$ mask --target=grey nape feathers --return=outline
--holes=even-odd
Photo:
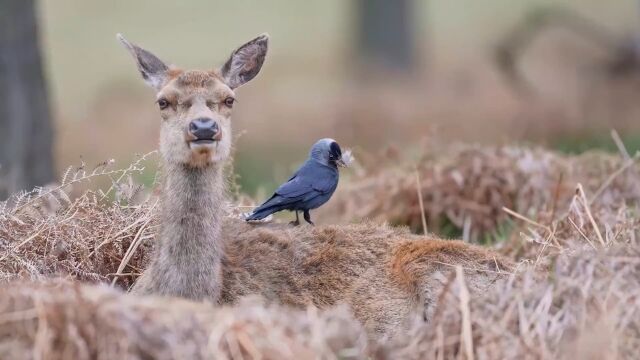
[[[293,175],[286,183],[282,184],[268,200],[254,210],[245,220],[249,221],[260,220],[276,212],[284,210],[295,211],[297,219],[291,223],[294,225],[300,225],[298,212],[302,210],[305,221],[313,225],[309,211],[319,207],[329,200],[337,187],[339,176],[338,166],[347,166],[340,147],[334,139],[324,138],[314,144],[306,161]]]

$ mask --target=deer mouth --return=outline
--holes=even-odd
[[[188,141],[188,145],[190,150],[194,151],[198,153],[210,153],[217,150],[218,146],[220,142],[219,140],[207,139],[200,139],[196,140]]]
[[[210,138],[197,138],[188,140],[188,144],[191,149],[212,149],[213,147],[217,147],[222,137],[220,132],[219,132]]]
[[[190,142],[191,144],[204,145],[208,144],[212,144],[218,140],[210,139],[197,139],[199,140],[194,140]]]
[[[187,137],[187,142],[190,148],[210,148],[215,144],[216,148],[222,137],[222,131],[218,131],[210,137],[197,137],[190,133]]]

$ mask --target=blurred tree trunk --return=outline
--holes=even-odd
[[[44,185],[53,180],[53,163],[52,148],[53,134],[46,88],[41,61],[38,36],[38,30],[34,0],[0,0],[0,199],[4,199],[9,195],[21,190],[29,190],[36,186]]]
[[[408,71],[412,69],[414,58],[414,27],[413,20],[414,0],[357,0],[357,24],[359,52],[363,58],[364,62],[394,70]]]

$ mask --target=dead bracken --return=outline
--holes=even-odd
[[[84,182],[106,175],[116,179],[117,200],[95,189],[73,197],[68,190],[76,176],[73,170],[59,186],[22,196],[0,206],[0,329],[0,358],[27,359],[46,354],[51,358],[225,358],[229,359],[366,358],[382,359],[465,358],[631,358],[640,346],[640,261],[637,164],[634,159],[596,153],[573,157],[537,149],[476,147],[447,152],[452,155],[426,160],[419,167],[427,219],[455,217],[475,208],[468,203],[475,190],[484,195],[472,199],[479,203],[489,198],[490,212],[512,222],[515,228],[496,245],[500,251],[518,262],[515,272],[480,296],[469,296],[466,273],[458,271],[446,278],[429,324],[418,314],[402,333],[384,339],[373,338],[345,307],[299,310],[267,304],[258,299],[242,301],[230,308],[173,299],[137,298],[107,287],[128,288],[146,266],[156,229],[157,198],[143,193],[124,185],[133,168],[110,174],[112,163],[92,175],[85,172]],[[356,188],[376,189],[376,182],[397,183],[389,208],[372,206],[384,220],[384,214],[420,221],[415,176],[394,176],[380,170],[381,176],[372,176],[366,181],[354,178],[334,200],[342,204],[341,197]],[[488,230],[490,214],[472,212],[474,231]],[[438,207],[430,196],[439,197],[443,205]],[[463,181],[452,184],[453,179],[460,172]],[[353,213],[346,211],[339,215],[350,219]],[[558,168],[564,175],[558,180]]]
[[[640,184],[638,180],[637,157],[626,160],[619,156],[598,152],[593,152],[571,157],[539,148],[526,148],[511,146],[492,147],[484,146],[454,145],[442,148],[430,147],[424,150],[416,165],[390,157],[388,161],[380,161],[378,155],[369,165],[363,157],[364,166],[356,176],[338,188],[334,199],[320,210],[325,221],[346,223],[368,219],[406,226],[414,232],[422,232],[422,208],[426,218],[428,230],[437,233],[451,233],[473,242],[499,239],[510,217],[503,207],[533,217],[543,223],[549,223],[567,212],[578,183],[582,184],[589,197],[588,201],[597,207],[616,207],[623,203],[632,206],[640,206]],[[423,196],[423,204],[421,209],[417,188]]]

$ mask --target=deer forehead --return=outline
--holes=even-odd
[[[229,96],[234,96],[234,92],[227,86],[219,75],[212,71],[189,70],[187,71],[172,69],[169,73],[169,77],[165,86],[158,94],[158,97],[182,98],[201,95],[202,96],[214,97],[223,99]]]

